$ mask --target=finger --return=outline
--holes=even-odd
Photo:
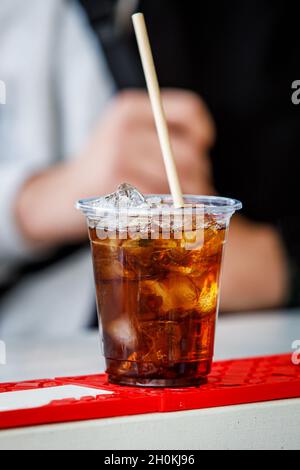
[[[131,139],[127,137],[126,145],[119,149],[119,157],[128,170],[146,171],[152,175],[158,175],[161,173],[165,174],[162,154],[156,133],[148,131],[150,129],[144,129],[139,133],[134,135]],[[189,140],[176,134],[172,136],[172,146],[178,172],[181,177],[182,173],[191,177],[196,173],[203,175],[207,178],[211,178],[211,167],[210,162],[205,154],[199,152],[199,149]]]
[[[169,124],[180,132],[186,133],[191,139],[195,141],[197,145],[209,147],[215,142],[215,126],[211,115],[208,109],[202,100],[194,93],[183,91],[181,92],[169,90],[163,91],[163,101],[166,114]]]
[[[166,174],[159,146],[155,135],[150,134],[141,140],[137,139],[136,144],[128,159],[124,160],[126,167],[122,169],[122,179],[125,174],[128,181],[136,180],[141,184],[148,182],[154,192],[154,186],[156,190],[162,191],[164,187],[169,192]],[[181,182],[184,189],[189,188],[189,192],[196,192],[196,188],[211,185],[211,172],[209,166],[209,161],[206,156],[199,155],[193,146],[188,142],[181,139],[175,138],[173,144],[176,164]]]
[[[194,141],[201,147],[208,147],[212,145],[215,139],[215,129],[213,120],[205,104],[197,95],[191,92],[178,90],[164,90],[162,93],[163,102],[167,120],[169,125],[173,131],[185,134]],[[146,125],[153,129],[155,128],[153,113],[148,95],[145,91],[134,90],[120,93],[114,101],[112,108],[115,115],[116,125],[120,122],[131,132],[134,128],[139,129],[144,125]]]

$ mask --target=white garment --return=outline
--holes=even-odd
[[[72,158],[79,151],[113,91],[112,81],[97,42],[83,13],[75,2],[63,0],[0,0],[0,79],[6,83],[7,103],[0,106],[0,283],[4,281],[15,266],[32,257],[31,251],[22,238],[15,223],[13,207],[20,188],[30,175],[61,160]],[[59,265],[40,276],[34,275],[16,287],[0,304],[0,336],[18,331],[32,333],[29,324],[36,325],[36,330],[48,331],[50,318],[52,331],[64,329],[69,332],[88,322],[89,311],[93,301],[91,264],[88,260],[89,254],[85,252],[68,262]],[[72,289],[75,295],[70,295],[70,281],[73,271],[74,276]],[[78,301],[78,293],[82,290],[85,302]],[[67,286],[69,294],[65,292]]]

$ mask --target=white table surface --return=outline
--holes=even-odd
[[[0,449],[104,449],[108,450],[163,449],[300,449],[300,398],[259,403],[171,413],[160,413],[96,420],[74,423],[58,424],[0,431]],[[7,348],[7,366],[0,366],[0,382],[98,373],[104,370],[104,362],[100,352],[98,334],[94,332],[85,332],[76,337],[62,338],[40,338],[38,342],[23,338],[6,338]],[[222,315],[219,321],[216,343],[216,359],[238,358],[292,352],[292,343],[300,338],[300,310],[232,315]]]

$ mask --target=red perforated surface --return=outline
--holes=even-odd
[[[292,364],[290,355],[275,356],[218,362],[214,364],[207,384],[202,386],[183,389],[154,389],[123,387],[108,384],[106,375],[61,378],[20,383],[0,384],[0,393],[72,384],[112,391],[114,395],[100,395],[95,398],[91,397],[85,397],[79,400],[70,399],[53,402],[44,407],[4,412],[0,412],[0,429],[42,424],[93,419],[149,413],[197,409],[258,402],[280,399],[300,397],[300,367]]]

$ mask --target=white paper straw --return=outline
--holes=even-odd
[[[161,148],[163,156],[170,189],[175,207],[179,208],[184,206],[184,201],[176,167],[171,143],[165,113],[163,107],[160,89],[148,35],[143,13],[138,13],[132,16],[135,31],[144,71],[148,90],[153,111]]]

